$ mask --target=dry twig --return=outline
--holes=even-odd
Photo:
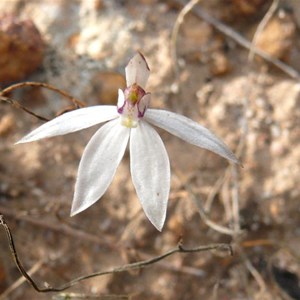
[[[22,276],[17,280],[3,292],[0,296],[0,300],[4,300],[7,299],[8,295],[9,295],[22,284],[26,281],[26,278]],[[34,264],[33,267],[28,271],[28,275],[31,276],[40,269],[44,262],[44,260],[41,260]]]
[[[79,100],[75,98],[66,92],[49,84],[45,83],[37,82],[23,82],[15,84],[14,84],[0,91],[0,100],[4,102],[8,103],[17,108],[22,110],[31,115],[43,121],[49,121],[49,119],[39,115],[33,112],[19,103],[18,101],[6,96],[8,94],[12,92],[17,89],[27,87],[39,87],[44,88],[50,90],[59,94],[71,102],[75,109],[86,106],[85,105],[85,104]]]
[[[131,296],[125,295],[98,295],[96,294],[90,295],[79,293],[59,293],[59,294],[54,296],[53,299],[53,300],[57,300],[76,299],[76,300],[81,299],[88,299],[107,300],[116,300],[123,299],[121,300],[127,299],[131,299]]]
[[[291,78],[299,80],[300,78],[300,73],[290,66],[279,60],[273,57],[267,53],[254,46],[252,46],[252,42],[246,39],[240,34],[234,30],[229,26],[223,23],[210,15],[204,11],[199,6],[193,8],[192,13],[197,17],[202,19],[211,25],[219,31],[233,40],[239,45],[249,50],[252,48],[254,53],[275,66],[282,71],[291,77]],[[181,7],[183,7],[186,5],[184,0],[166,0],[166,1]]]
[[[237,234],[241,234],[243,232],[241,231],[235,232],[235,231],[227,227],[220,225],[209,219],[201,202],[201,200],[194,192],[189,182],[185,182],[184,185],[185,190],[187,191],[198,210],[200,216],[202,220],[207,226],[220,233],[232,236]],[[182,183],[183,182],[180,178],[180,174],[176,174],[176,175]]]
[[[9,86],[1,91],[1,94],[4,95],[8,94],[17,89],[27,87],[41,87],[50,90],[59,94],[65,98],[73,104],[75,108],[85,107],[84,106],[86,105],[84,103],[72,96],[66,92],[49,84],[40,82],[20,82],[22,83],[17,83]]]
[[[0,95],[0,100],[9,104],[16,108],[20,109],[29,114],[33,116],[42,121],[48,121],[50,120],[33,112],[19,103],[18,101],[11,98],[6,97],[2,96],[1,97],[1,92]]]
[[[263,292],[266,290],[266,284],[263,278],[257,270],[253,265],[246,255],[241,247],[236,247],[242,259],[244,264],[250,273],[256,281],[262,293]]]
[[[92,278],[106,275],[111,274],[125,272],[136,269],[141,269],[158,262],[164,259],[177,253],[195,253],[212,250],[221,250],[226,251],[230,254],[233,255],[232,249],[230,245],[221,243],[195,247],[196,248],[184,248],[180,242],[175,248],[168,251],[163,254],[146,260],[128,264],[110,269],[111,270],[101,271],[78,277],[63,285],[59,287],[50,287],[42,288],[35,282],[24,268],[19,258],[11,231],[4,218],[1,214],[0,216],[0,224],[4,227],[7,237],[12,256],[14,260],[16,265],[20,272],[26,279],[31,286],[38,292],[44,293],[51,292],[58,292],[63,291],[77,284],[82,281]]]
[[[119,239],[119,243],[112,239],[108,236],[101,234],[101,238],[85,231],[80,230],[69,225],[65,223],[61,224],[54,223],[36,218],[17,212],[6,207],[0,206],[0,212],[4,214],[7,217],[11,217],[16,220],[20,220],[41,228],[54,231],[65,235],[91,243],[113,250],[118,250],[122,249],[124,238],[124,232]],[[192,275],[198,277],[202,277],[204,272],[200,269],[187,266],[182,266],[178,267],[169,262],[165,261],[161,261],[157,264],[165,269],[166,269],[180,273]],[[140,258],[144,260],[150,259],[152,257],[147,254],[141,251],[138,252]],[[130,228],[132,223],[128,223]],[[124,230],[127,231],[127,226]]]
[[[195,5],[201,1],[202,0],[192,0],[186,4],[180,12],[176,20],[172,31],[171,40],[171,55],[173,63],[174,70],[177,80],[179,76],[178,64],[177,49],[177,41],[179,29],[184,20],[184,17],[193,9]]]
[[[259,35],[261,34],[263,30],[274,14],[276,10],[278,7],[280,0],[274,0],[271,5],[267,12],[259,24],[252,40],[251,45],[249,50],[248,59],[249,62],[252,62],[254,58],[255,51],[254,49],[256,45]]]

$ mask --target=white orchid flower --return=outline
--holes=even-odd
[[[168,111],[156,109],[148,109],[151,94],[144,91],[150,72],[148,65],[142,54],[138,53],[130,61],[125,69],[127,86],[124,92],[119,90],[118,102],[117,106],[102,105],[83,108],[66,113],[42,125],[21,139],[18,143],[26,143],[54,136],[62,135],[80,130],[100,123],[107,122],[96,132],[87,145],[80,162],[71,212],[71,217],[86,209],[99,200],[108,188],[123,157],[129,140],[130,162],[130,169],[134,186],[145,213],[152,224],[161,232],[165,220],[170,187],[170,167],[168,155],[161,138],[151,125],[159,127],[189,143],[216,153],[237,164],[237,159],[224,143],[207,129],[195,122],[183,116]]]

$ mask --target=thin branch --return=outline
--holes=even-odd
[[[92,278],[116,273],[126,272],[130,270],[139,269],[147,267],[175,254],[176,253],[196,253],[204,251],[214,250],[218,250],[227,251],[231,255],[233,255],[232,248],[229,244],[222,244],[224,243],[200,246],[193,248],[186,248],[179,244],[174,248],[168,251],[163,254],[146,260],[128,264],[110,269],[111,270],[101,271],[78,277],[74,279],[69,282],[64,284],[59,287],[54,287],[40,288],[37,284],[26,271],[23,266],[18,256],[13,237],[10,229],[2,215],[0,215],[0,224],[4,227],[7,237],[12,256],[14,260],[16,265],[20,272],[26,279],[29,283],[36,291],[44,293],[49,292],[58,292],[63,291],[77,284],[82,281]]]
[[[41,87],[50,90],[59,94],[64,97],[71,102],[75,107],[76,108],[84,107],[85,105],[84,103],[72,96],[66,92],[49,84],[40,82],[20,82],[22,83],[17,83],[10,86],[2,90],[1,93],[3,95],[8,94],[17,89],[27,87]]]
[[[277,246],[282,247],[286,247],[286,245],[284,245],[284,243],[278,241],[265,239],[257,239],[255,240],[249,240],[241,242],[240,246],[244,248],[261,247],[272,247]]]
[[[273,1],[270,7],[265,15],[259,24],[252,40],[251,45],[249,51],[248,57],[248,61],[253,61],[254,57],[254,47],[256,46],[257,42],[258,39],[263,30],[274,14],[276,10],[278,7],[280,0],[273,0]]]
[[[10,294],[22,284],[26,281],[26,278],[23,276],[17,280],[3,292],[0,296],[0,300],[4,300],[7,299],[8,295]],[[44,263],[45,262],[44,260],[40,260],[35,264],[33,266],[28,272],[28,275],[31,276],[40,269],[40,268]]]
[[[198,6],[193,9],[192,11],[195,16],[202,19],[211,25],[219,31],[233,40],[238,44],[243,47],[249,50],[251,49],[251,42],[245,38],[240,34],[227,25],[218,20],[210,15],[204,11]],[[300,73],[290,66],[275,58],[270,55],[262,50],[253,46],[253,52],[268,62],[272,64],[285,73],[294,79],[300,80]],[[178,6],[185,7],[185,0],[167,0],[167,2],[170,2]]]
[[[240,229],[239,202],[239,192],[238,175],[238,171],[234,164],[231,168],[232,180],[233,184],[232,191],[232,213],[233,219],[234,229],[237,233]],[[273,1],[270,7],[260,23],[259,24],[250,45],[248,59],[249,63],[253,61],[255,51],[255,47],[258,39],[263,30],[275,12],[279,4],[279,0],[273,0]],[[248,132],[247,115],[246,113],[248,109],[248,100],[250,92],[250,85],[248,84],[248,87],[245,88],[246,94],[243,104],[243,119],[245,120],[243,128],[241,137],[239,143],[238,155],[241,156],[246,140],[246,137]],[[249,83],[250,79],[251,78],[246,82]]]
[[[237,167],[234,165],[232,165],[232,179],[233,183],[232,190],[232,197],[231,195],[232,203],[232,214],[233,226],[234,232],[238,234],[239,233],[241,229],[240,225],[239,202],[239,187],[238,174]]]
[[[8,94],[12,92],[17,89],[27,87],[42,87],[57,93],[64,97],[69,101],[72,102],[73,106],[77,109],[85,106],[85,104],[79,100],[74,97],[70,95],[66,92],[60,89],[46,83],[36,82],[22,82],[20,83],[14,84],[0,91],[0,101],[3,101],[10,104],[15,107],[24,111],[40,120],[45,121],[49,121],[49,119],[39,115],[33,112],[19,103],[19,101],[18,101],[6,96]]]
[[[246,267],[250,273],[256,281],[259,286],[259,287],[262,292],[265,291],[266,291],[266,284],[263,278],[256,268],[253,265],[244,252],[243,249],[237,246],[237,250],[239,253]]]
[[[192,200],[195,204],[198,210],[200,216],[202,220],[207,226],[220,233],[232,236],[239,234],[243,232],[242,230],[236,232],[231,229],[224,226],[218,224],[208,218],[206,213],[201,203],[201,199],[195,194],[189,183],[184,183],[184,187],[189,195],[190,195]],[[183,182],[180,178],[180,174],[176,174],[176,175],[182,183]]]
[[[251,247],[259,245],[262,246],[267,246],[274,245],[273,241],[265,240],[256,240],[254,241],[248,241],[241,243],[241,245],[236,244],[236,248],[242,259],[244,264],[257,283],[259,287],[262,292],[266,291],[266,284],[263,278],[257,269],[253,265],[242,247]],[[255,49],[255,45],[261,33],[275,12],[279,4],[279,0],[273,0],[273,1],[270,7],[262,20],[259,24],[255,33],[252,41],[250,45],[248,59],[248,63],[252,62],[254,58],[254,53],[258,54]],[[244,111],[243,115],[245,120],[245,126],[242,137],[240,141],[241,146],[241,150],[246,140],[246,136],[248,132],[247,119],[246,113],[248,109],[248,102],[250,91],[250,86],[249,81],[251,81],[250,75],[245,88]],[[239,218],[238,199],[239,195],[237,186],[236,185],[233,189],[232,201],[233,205],[233,213],[235,217],[235,227],[239,228]],[[292,77],[299,80],[299,74],[294,70],[288,66],[282,63],[283,69],[281,69]],[[238,184],[237,173],[237,169],[233,167],[232,169],[232,173],[234,181],[234,185]]]
[[[179,77],[178,63],[177,50],[177,41],[179,29],[184,20],[184,17],[193,9],[195,5],[201,1],[202,0],[192,0],[186,4],[180,12],[176,20],[172,31],[171,40],[171,55],[173,63],[174,70],[177,80]]]
[[[75,300],[82,299],[88,299],[107,300],[114,300],[123,299],[121,300],[127,299],[131,299],[131,296],[127,295],[111,295],[113,294],[107,295],[98,295],[96,294],[90,295],[79,293],[59,293],[59,294],[54,296],[53,299],[54,300],[77,299]]]
[[[215,285],[213,287],[211,299],[214,300],[215,300],[219,299],[218,294],[219,289],[220,285],[220,281],[217,281]]]
[[[40,227],[45,229],[50,230],[76,238],[82,240],[99,245],[102,247],[106,247],[112,250],[118,250],[122,246],[122,242],[124,239],[123,233],[119,239],[119,243],[112,239],[108,236],[101,234],[101,238],[98,236],[72,227],[72,225],[66,223],[60,224],[47,222],[42,220],[41,218],[37,219],[8,208],[0,206],[0,212],[4,214],[7,217],[11,217],[16,220],[20,220],[28,223],[32,225]],[[164,268],[181,273],[192,275],[199,277],[203,276],[203,271],[192,267],[184,266],[177,267],[165,261],[162,261],[157,264]],[[151,258],[149,255],[143,252],[139,251],[139,256],[144,260]],[[57,220],[62,222],[61,218]]]
[[[28,273],[25,270],[19,259],[18,255],[17,254],[13,238],[9,228],[2,215],[0,215],[0,225],[2,225],[4,227],[7,238],[8,239],[9,247],[15,263],[20,272],[25,278],[34,288],[35,290],[39,290],[39,288]]]
[[[233,192],[233,196],[235,197],[233,205],[234,207],[233,216],[235,216],[235,224],[239,223],[238,219],[239,219],[238,213],[239,209],[238,197],[238,191],[237,187],[238,183],[237,178],[238,175],[236,166],[229,165],[226,169],[224,173],[219,178],[216,182],[214,186],[208,196],[205,203],[205,211],[206,213],[210,212],[215,197],[227,180],[233,178],[235,189]],[[249,130],[247,113],[249,105],[248,97],[249,99],[250,89],[251,85],[248,83],[252,81],[251,80],[250,75],[247,81],[247,86],[245,86],[245,96],[243,99],[243,111],[242,113],[243,125],[241,128],[241,136],[239,140],[237,148],[235,152],[236,157],[240,160],[243,156],[244,150],[246,144],[246,140]]]
[[[7,103],[12,105],[14,107],[20,109],[33,116],[42,121],[48,121],[50,120],[33,112],[22,105],[16,100],[3,96],[2,97],[0,92],[0,100]]]
[[[193,200],[197,208],[201,218],[206,225],[216,231],[220,233],[232,236],[234,236],[243,232],[242,230],[236,231],[224,226],[220,225],[209,219],[204,210],[201,203],[200,202],[201,200],[194,195],[192,191],[189,191],[190,195],[192,196],[192,200]]]
[[[211,189],[205,202],[204,209],[205,213],[209,213],[212,207],[213,202],[216,196],[225,182],[229,179],[231,174],[230,169],[230,167],[227,167],[225,171],[217,180],[214,185]]]

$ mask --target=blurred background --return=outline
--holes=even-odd
[[[97,128],[33,143],[14,146],[17,140],[44,122],[4,102],[0,102],[0,211],[13,232],[19,256],[26,270],[31,270],[38,285],[59,286],[79,276],[160,255],[172,248],[181,240],[185,248],[216,243],[230,243],[234,251],[233,257],[222,251],[209,251],[191,254],[178,254],[143,269],[89,279],[69,289],[65,293],[39,294],[28,283],[19,281],[20,275],[12,259],[4,230],[0,229],[0,299],[258,299],[300,299],[300,273],[299,254],[300,244],[299,185],[300,163],[300,103],[299,99],[300,45],[299,41],[300,2],[296,0],[277,1],[259,0],[215,0],[199,2],[180,23],[175,20],[189,1],[175,0],[162,1],[154,0],[44,0],[40,1],[0,0],[0,88],[4,89],[13,84],[26,81],[36,81],[50,84],[77,98],[86,105],[116,104],[117,89],[125,87],[124,69],[130,58],[139,50],[144,54],[151,70],[147,91],[152,93],[151,107],[166,109],[183,114],[205,126],[219,136],[240,157],[243,167],[230,166],[227,161],[214,154],[187,144],[160,130],[170,158],[172,178],[166,223],[161,234],[152,226],[142,211],[131,181],[128,152],[122,162],[112,184],[100,201],[71,219],[69,215],[78,165],[83,149]],[[59,94],[42,87],[21,87],[2,95],[49,119],[71,108],[67,99]],[[255,35],[255,46],[269,55],[266,60],[260,56],[249,59],[249,43]],[[202,19],[203,12],[214,18],[212,22]],[[177,35],[173,30],[175,24],[180,25]],[[230,31],[220,32],[224,23]],[[281,70],[273,64],[281,61]]]

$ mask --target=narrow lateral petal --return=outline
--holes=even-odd
[[[50,137],[62,135],[84,129],[92,126],[118,117],[118,114],[116,106],[92,106],[88,107],[79,109],[69,112],[57,117],[50,121],[42,125],[31,132],[15,144],[30,142]]]
[[[146,93],[141,99],[138,103],[137,105],[138,105],[139,116],[142,117],[143,117],[145,112],[149,105],[151,100],[151,95],[150,93]]]
[[[146,84],[148,80],[150,74],[150,70],[144,57],[141,53],[137,53],[129,62],[125,69],[126,78],[127,86],[128,87],[135,83],[145,90]]]
[[[170,187],[170,167],[168,155],[161,139],[157,132],[148,124],[140,120],[138,127],[131,130],[130,143],[130,165],[133,183],[135,187],[137,194],[146,215],[153,225],[161,232],[165,220]]]
[[[189,143],[197,146],[211,151],[235,163],[240,163],[236,157],[228,147],[217,137],[206,128],[188,118],[175,113],[163,110],[152,109],[148,109],[145,114],[144,119],[154,125],[163,129],[176,136]]]
[[[111,182],[115,174],[117,168],[125,152],[129,137],[130,129],[120,125],[120,120],[118,119],[107,123],[100,128],[91,139],[85,149],[79,165],[77,180],[75,186],[75,190],[71,213],[72,216],[86,209],[100,199],[107,189]]]
[[[120,89],[118,89],[118,98],[117,107],[118,109],[122,107],[123,106],[125,101],[125,97],[124,92]]]

